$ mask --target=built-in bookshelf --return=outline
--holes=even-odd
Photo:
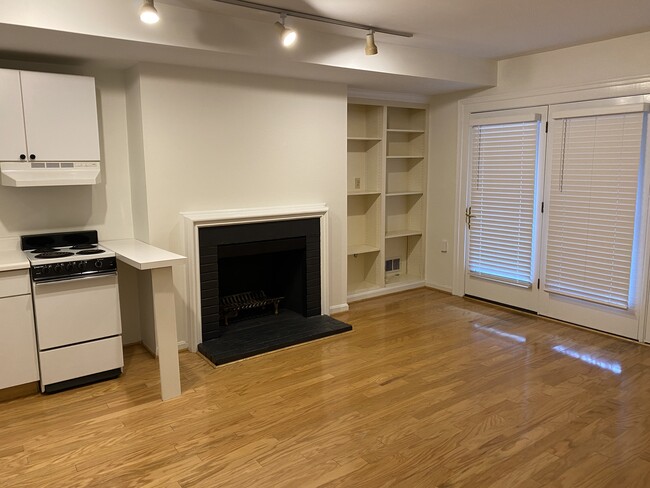
[[[355,100],[348,105],[348,176],[347,181],[348,203],[348,302],[418,286],[424,285],[424,251],[426,167],[426,111],[425,107],[396,106]]]

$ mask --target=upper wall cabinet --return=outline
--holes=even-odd
[[[25,130],[23,120],[23,113],[20,80],[20,75],[19,71],[8,70],[0,69],[0,161],[20,160],[21,154],[26,158]]]
[[[0,161],[22,161],[26,160],[47,162],[56,161],[99,161],[100,156],[95,84],[92,77],[0,69]]]

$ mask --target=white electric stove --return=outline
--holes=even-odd
[[[41,377],[41,389],[45,394],[93,382],[118,377],[121,373],[123,365],[116,254],[98,245],[97,231],[74,232],[21,236],[21,247],[30,261],[38,349]]]

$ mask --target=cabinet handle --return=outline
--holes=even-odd
[[[24,160],[26,159],[26,155],[24,154],[20,154],[20,160]]]
[[[36,155],[34,154],[30,154],[30,159],[32,160],[36,159]]]

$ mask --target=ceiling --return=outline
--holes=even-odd
[[[497,78],[497,60],[638,33],[650,31],[650,0],[279,0],[257,0],[268,5],[394,30],[412,32],[415,37],[407,38],[376,34],[379,56],[365,56],[363,50],[365,31],[290,17],[286,21],[300,33],[297,47],[287,51],[278,45],[274,25],[277,14],[224,4],[214,0],[154,0],[162,21],[152,26],[141,23],[136,15],[143,0],[0,0],[0,60],[108,67],[112,69],[125,69],[138,63],[147,62],[275,75],[345,84],[354,89],[425,95],[495,86]]]
[[[650,0],[381,0],[259,0],[258,3],[370,25],[414,33],[412,40],[378,34],[376,40],[427,48],[442,49],[465,56],[495,59],[501,59],[650,31]],[[273,18],[274,14],[225,4],[212,0],[157,0],[157,3],[166,3],[197,10],[221,12],[225,15],[261,20]],[[312,30],[324,30],[362,38],[365,32],[301,20],[292,21]]]

